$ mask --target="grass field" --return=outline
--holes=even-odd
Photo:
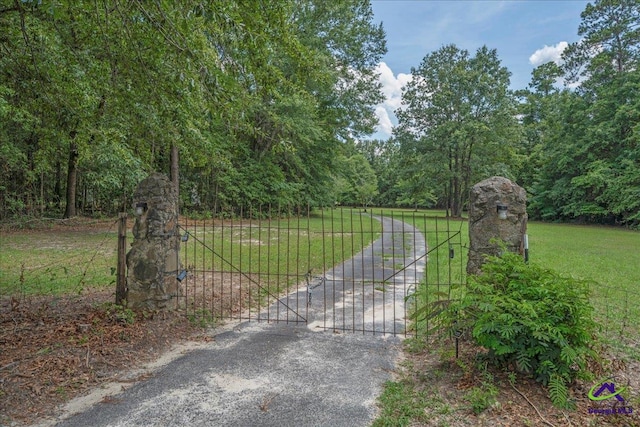
[[[182,261],[186,268],[196,274],[214,270],[221,272],[240,273],[254,277],[262,284],[261,290],[276,295],[295,283],[300,283],[308,272],[316,275],[360,251],[379,235],[381,228],[380,223],[357,210],[344,209],[317,210],[303,216],[263,220],[205,221],[183,221],[182,232],[189,234],[189,239],[182,244]]]
[[[326,209],[312,212],[308,219],[286,219],[225,223],[228,227],[195,228],[194,235],[222,257],[192,246],[195,239],[183,245],[182,259],[187,263],[196,262],[208,268],[224,259],[241,268],[255,269],[268,274],[300,276],[310,269],[318,272],[335,264],[366,246],[380,232],[379,223],[359,210]],[[639,348],[640,327],[640,266],[640,232],[610,227],[569,225],[529,222],[530,261],[577,278],[592,280],[592,299],[603,336],[615,344]],[[115,221],[102,221],[99,228],[51,229],[4,233],[0,236],[0,295],[17,295],[81,293],[84,289],[114,286],[115,278],[117,226]],[[448,283],[463,283],[468,237],[467,221],[445,220],[443,211],[424,211],[375,209],[368,211],[404,220],[426,233],[429,249],[429,261],[427,267],[427,284],[446,294]]]
[[[115,279],[117,228],[115,219],[111,228],[72,230],[48,229],[44,230],[4,233],[0,237],[0,296],[77,294],[86,289],[95,288],[115,287]]]
[[[325,209],[312,211],[300,218],[294,217],[265,220],[199,221],[184,220],[181,233],[190,233],[190,239],[182,243],[181,261],[189,269],[238,271],[264,275],[270,281],[284,277],[286,281],[293,282],[310,271],[316,274],[355,254],[379,235],[380,223],[356,209]],[[4,233],[0,237],[0,296],[37,295],[55,295],[79,293],[86,289],[115,286],[115,269],[117,262],[117,225],[115,221],[100,223],[96,229],[93,224],[79,230],[67,230],[61,227]],[[128,241],[133,241],[129,221]]]
[[[601,334],[605,341],[614,346],[621,346],[632,352],[636,358],[640,358],[640,257],[640,232],[609,227],[551,224],[532,222],[529,226],[530,260],[535,263],[574,277],[593,281],[591,288],[591,300],[596,312],[596,318],[602,329]]]

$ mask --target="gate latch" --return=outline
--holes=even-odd
[[[318,287],[323,284],[325,278],[322,276],[315,277],[314,280],[318,280],[319,282],[311,287],[311,270],[309,270],[305,275],[307,286],[308,299],[307,304],[308,307],[311,306],[312,300],[312,290]]]

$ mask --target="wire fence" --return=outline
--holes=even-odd
[[[640,360],[640,276],[634,289],[618,286],[614,284],[594,284],[591,288],[591,302],[594,308],[594,316],[599,328],[599,336],[603,342],[618,352],[622,352],[631,357]]]
[[[26,300],[53,301],[63,296],[78,296],[98,290],[106,292],[115,291],[116,268],[117,220],[91,220],[76,219],[64,221],[49,221],[38,224],[38,229],[3,230],[0,240],[0,297],[3,309]]]
[[[363,333],[414,335],[418,329],[411,324],[420,303],[415,295],[420,283],[445,295],[462,276],[462,267],[460,222],[432,216],[428,213],[394,210],[341,208],[295,211],[270,207],[247,210],[247,219],[234,220],[221,218],[198,221],[183,219],[181,225],[183,234],[182,259],[188,273],[182,282],[181,305],[190,317],[307,323],[314,328]]]
[[[105,302],[115,302],[118,231],[118,219],[100,220],[76,219],[64,221],[41,221],[32,229],[27,228],[17,229],[3,228],[0,234],[0,311],[9,311],[25,301],[36,301],[43,304],[51,304],[63,297],[85,298],[89,294],[101,293],[100,299]],[[591,300],[602,341],[617,351],[640,360],[640,277],[625,286],[615,283],[598,283],[593,286]],[[435,251],[431,246],[427,269],[438,274],[451,275],[447,259],[452,249],[448,244]],[[235,233],[239,249],[254,239],[259,240],[265,236],[251,235],[255,230],[250,227],[241,229],[244,223],[230,223],[229,233]],[[464,239],[454,248],[457,261],[466,258],[466,223],[462,222],[459,230]],[[455,283],[464,281],[464,269],[456,267],[453,273]],[[337,233],[326,231],[332,238],[331,247],[339,245]],[[288,244],[286,250],[288,254],[285,262],[293,256],[290,252],[300,249]],[[295,277],[303,281],[307,270],[303,268]],[[271,240],[281,238],[277,233],[266,237]],[[186,244],[182,254],[196,260],[192,253],[186,254]],[[268,258],[267,246],[258,248]],[[435,230],[425,230],[429,239],[429,233],[442,232]],[[443,280],[436,277],[430,283],[439,283]],[[352,239],[352,233],[343,233],[348,239]],[[273,221],[266,231],[275,229]],[[197,298],[197,293],[192,292],[189,297]],[[301,249],[309,252],[309,244]],[[128,243],[133,238],[128,232]],[[131,230],[131,219],[127,228]],[[327,267],[334,265],[328,262]],[[286,236],[291,239],[288,231]]]

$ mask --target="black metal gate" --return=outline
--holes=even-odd
[[[303,323],[314,329],[380,334],[414,334],[427,325],[412,321],[423,306],[433,302],[433,298],[448,298],[452,285],[464,282],[463,228],[467,221],[456,221],[423,213],[394,210],[331,209],[259,209],[240,210],[238,217],[247,219],[181,219],[182,239],[181,259],[185,272],[181,276],[180,304],[190,318],[214,321],[228,319],[274,322]]]

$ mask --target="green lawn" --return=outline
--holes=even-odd
[[[224,222],[188,221],[184,222],[182,232],[188,232],[190,236],[188,241],[182,244],[182,262],[191,270],[209,270],[237,272],[260,277],[262,283],[268,283],[270,290],[277,293],[285,287],[298,282],[309,270],[314,274],[318,274],[347,258],[357,253],[379,235],[380,223],[357,210],[347,209],[325,209],[314,211],[302,218],[293,217],[280,219],[229,221]]]
[[[203,268],[239,269],[249,272],[258,272],[270,277],[286,277],[289,284],[311,269],[315,275],[356,253],[379,234],[380,224],[358,209],[326,209],[311,212],[308,218],[253,221],[229,221],[224,224],[190,230],[194,237],[183,245],[182,259],[185,264],[199,265]],[[580,279],[592,280],[592,299],[603,335],[611,342],[626,346],[638,342],[640,327],[640,232],[610,227],[557,224],[529,222],[530,261]],[[115,220],[112,227],[107,230],[62,231],[45,230],[4,233],[0,237],[0,295],[81,293],[83,289],[115,286],[116,232]],[[429,261],[427,265],[427,282],[430,287],[444,295],[449,293],[448,283],[464,283],[468,229],[466,221],[446,220],[442,211],[389,210],[369,209],[368,213],[387,215],[408,222],[425,233],[429,248]]]
[[[280,288],[296,282],[311,269],[313,274],[318,274],[358,252],[380,234],[380,223],[357,209],[326,209],[313,211],[300,218],[292,217],[277,219],[212,222],[186,221],[182,233],[189,231],[190,239],[182,244],[181,262],[189,269],[237,271],[262,275],[270,285]],[[115,287],[117,228],[115,219],[110,229],[73,231],[47,229],[5,233],[0,236],[0,295],[57,295],[75,293],[91,288]],[[132,241],[132,232],[128,229],[128,240]]]
[[[602,336],[610,343],[627,347],[640,344],[640,232],[610,227],[594,226],[585,226],[531,222],[529,228],[530,260],[539,264],[576,278],[591,280],[595,283],[591,285],[592,299],[598,321],[602,328]]]
[[[81,293],[84,289],[93,288],[115,287],[115,279],[117,228],[114,223],[112,230],[92,231],[59,231],[47,230],[3,233],[0,237],[0,295],[53,295],[75,293]]]

